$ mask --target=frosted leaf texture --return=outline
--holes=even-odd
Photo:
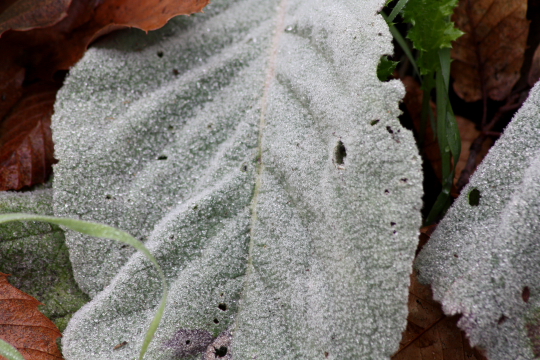
[[[529,97],[473,176],[470,182],[441,223],[416,261],[421,281],[431,283],[435,298],[442,302],[446,314],[463,314],[458,326],[464,329],[474,345],[478,345],[487,350],[489,359],[534,359],[540,355],[540,251],[540,87],[538,83],[531,91]]]
[[[132,29],[93,47],[72,71],[58,97],[53,125],[58,163],[55,167],[55,214],[102,222],[124,229],[144,241],[162,266],[170,283],[170,297],[163,319],[146,356],[150,359],[170,359],[193,356],[206,359],[382,359],[396,352],[406,318],[409,277],[421,218],[421,162],[411,134],[400,126],[398,103],[405,93],[399,81],[380,82],[375,72],[381,56],[392,52],[391,37],[384,19],[377,13],[385,1],[300,1],[216,0],[200,15],[175,19],[165,28],[148,36]],[[68,244],[77,280],[93,299],[72,319],[62,339],[65,359],[134,359],[161,296],[160,282],[147,259],[118,243],[91,239],[68,231]]]

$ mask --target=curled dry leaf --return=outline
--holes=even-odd
[[[528,76],[528,84],[532,87],[540,78],[540,44],[536,49],[534,54]]]
[[[0,48],[2,52],[0,59],[0,121],[15,105],[23,92],[23,82],[33,83],[37,80],[51,80],[59,70],[67,70],[81,58],[89,44],[98,37],[121,27],[135,27],[148,31],[161,27],[174,15],[198,13],[208,4],[209,0],[187,0],[183,1],[169,0],[113,0],[95,1],[85,0],[75,1],[59,0],[48,0],[43,8],[43,1],[31,0],[18,0],[9,2],[10,6],[0,5],[0,29],[4,28],[31,29],[27,31],[5,31],[0,40]],[[3,119],[2,128],[0,176],[0,190],[17,189],[45,181],[48,176],[36,176],[35,165],[42,162],[42,158],[53,159],[53,149],[50,131],[42,129],[48,138],[43,140],[44,149],[49,152],[45,154],[35,152],[28,143],[24,156],[16,152],[21,147],[12,145],[24,137],[28,137],[35,127],[28,128],[28,121],[24,120],[24,126],[11,119]],[[50,117],[51,106],[37,106],[32,110],[44,112],[31,114],[35,119],[40,118],[41,124],[45,124],[45,117]],[[47,11],[53,8],[57,10],[52,21],[53,26],[39,28],[46,25],[41,19],[47,16]],[[10,112],[20,120],[19,112],[25,108],[20,106]],[[45,163],[44,174],[51,174],[50,161]],[[17,129],[25,129],[23,135],[17,133],[10,127],[17,123]],[[61,8],[68,5],[67,16],[63,15]],[[30,114],[25,110],[25,116]],[[8,148],[14,152],[8,153]],[[8,141],[10,146],[5,146]]]
[[[52,26],[68,15],[66,11],[72,0],[18,0],[12,2],[8,1],[2,6],[0,4],[0,35],[10,29],[23,31],[35,28]]]
[[[38,311],[38,307],[41,303],[31,296],[10,285],[7,278],[9,275],[0,272],[0,325],[0,338],[14,346],[28,360],[59,360],[63,358],[58,348],[56,341],[61,334],[57,327],[46,317]]]
[[[0,125],[0,190],[18,189],[38,183],[46,182],[52,170],[51,166],[54,161],[52,136],[50,126],[54,103],[59,84],[39,83],[27,88],[25,93],[15,105]]]
[[[454,13],[453,20],[460,29],[466,33],[456,41],[452,50],[452,75],[455,79],[454,88],[457,94],[465,100],[470,102],[489,97],[494,100],[502,100],[507,97],[520,76],[520,70],[523,63],[526,44],[529,28],[529,22],[526,18],[527,6],[527,0],[461,0]]]
[[[8,63],[14,62],[26,68],[29,72],[27,79],[38,77],[44,78],[52,76],[57,70],[67,70],[81,58],[89,44],[96,38],[120,27],[136,27],[146,31],[156,29],[163,26],[171,17],[183,14],[191,14],[202,10],[209,0],[191,0],[181,1],[171,0],[161,1],[157,0],[149,1],[107,0],[99,2],[86,0],[72,2],[67,11],[67,16],[53,26],[45,28],[37,28],[27,31],[7,31],[0,40],[0,47],[6,55],[1,62]]]

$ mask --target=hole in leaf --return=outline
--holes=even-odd
[[[522,298],[525,303],[528,303],[530,296],[530,290],[528,286],[525,286],[523,289],[522,294]]]
[[[395,222],[391,222],[390,224],[391,226],[395,226],[397,224]]]
[[[106,195],[105,197],[106,199],[110,199],[113,197],[110,195]]]
[[[246,172],[248,168],[246,164],[244,164],[243,166],[242,164],[241,171]]]
[[[329,354],[328,352],[324,352],[325,359],[326,358],[328,358]]]
[[[390,193],[388,189],[385,189],[384,192],[385,194],[389,194]]]
[[[405,183],[409,180],[407,178],[403,178],[399,180],[403,182]]]
[[[185,341],[186,345],[189,345],[191,342],[189,339]]]
[[[224,357],[227,353],[228,350],[226,346],[222,346],[218,349],[215,348],[215,353],[217,357]]]
[[[227,305],[224,303],[220,303],[218,306],[219,309],[223,311],[226,311],[227,309]]]
[[[481,195],[479,190],[475,188],[476,189],[471,190],[469,193],[468,199],[471,206],[478,206],[481,198]]]
[[[371,126],[373,126],[377,124],[380,120],[376,119],[377,120],[372,120],[370,123]]]
[[[172,235],[168,238],[172,240],[173,238],[174,240],[174,235]]]
[[[167,160],[167,156],[163,155],[161,155],[156,159],[159,160]]]
[[[387,81],[392,77],[395,70],[397,66],[398,62],[390,60],[387,56],[382,56],[379,62],[377,69],[377,76],[380,81]]]
[[[386,127],[386,128],[389,133],[392,134],[394,133],[393,129],[389,126]]]
[[[459,258],[458,254],[455,253],[453,256],[456,258]]]
[[[173,75],[177,76],[178,74],[179,76],[179,71],[177,69],[173,69],[172,71]]]
[[[172,131],[173,129],[174,131],[174,126],[173,125],[169,125],[168,128],[168,130]]]
[[[504,315],[501,315],[499,319],[498,320],[498,325],[500,325],[504,323],[508,318]]]
[[[219,320],[215,318],[213,321],[215,324],[219,324]]]
[[[162,58],[164,54],[163,51],[159,51],[156,53],[158,57]]]
[[[340,140],[337,145],[335,149],[334,158],[335,156],[335,163],[339,165],[343,165],[345,157],[347,156],[346,149],[342,141]]]

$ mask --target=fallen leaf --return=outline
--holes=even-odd
[[[528,84],[532,87],[540,78],[540,44],[536,49],[534,53],[531,65],[528,76]]]
[[[61,334],[55,325],[46,317],[38,311],[38,307],[41,303],[31,296],[10,285],[8,279],[8,274],[0,273],[0,338],[14,346],[28,360],[56,360],[63,359],[62,355],[58,348],[56,341]]]
[[[17,102],[23,94],[22,86],[25,75],[25,69],[22,67],[13,63],[5,63],[0,65],[0,119],[4,118],[4,117]]]
[[[0,20],[0,36],[7,30],[11,29],[24,31],[35,28],[52,26],[68,15],[66,11],[72,0],[19,0],[17,1],[9,1],[1,7]]]
[[[178,15],[199,12],[208,4],[209,0],[188,0],[182,1],[172,0],[158,1],[160,0],[147,1],[107,0],[100,2],[86,0],[72,2],[67,12],[67,16],[53,26],[45,28],[39,28],[27,31],[6,31],[0,39],[0,46],[4,54],[8,54],[3,61],[15,59],[17,64],[26,68],[28,72],[27,79],[31,80],[37,77],[44,79],[50,78],[57,70],[67,70],[81,58],[89,44],[98,37],[121,27],[135,27],[146,31],[160,28],[172,17]]]
[[[455,41],[452,51],[453,62],[451,69],[454,80],[454,89],[459,96],[465,100],[470,102],[489,97],[494,100],[503,100],[507,97],[520,76],[520,70],[523,63],[526,44],[529,28],[529,22],[526,18],[527,6],[527,0],[461,0],[452,18],[458,28],[467,33]]]
[[[49,176],[52,170],[51,166],[54,161],[52,137],[50,127],[54,103],[59,84],[39,83],[28,88],[0,125],[0,190],[20,189],[24,187],[45,182]]]
[[[411,276],[411,283],[409,297],[409,315],[407,321],[407,327],[403,334],[398,352],[390,359],[395,360],[418,360],[422,359],[437,360],[487,360],[478,350],[471,348],[468,340],[465,335],[457,326],[460,315],[448,317],[444,315],[440,304],[434,300],[429,286],[419,283],[415,272]]]

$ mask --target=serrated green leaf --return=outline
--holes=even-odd
[[[424,75],[437,71],[440,67],[439,58],[439,50],[445,48],[451,48],[451,43],[464,33],[460,30],[454,27],[454,23],[449,19],[458,3],[458,0],[445,0],[441,1],[425,0],[409,0],[403,10],[403,17],[404,21],[413,25],[409,31],[407,36],[413,43],[414,48],[420,51],[419,57],[417,62],[421,72]]]
[[[539,357],[540,303],[538,295],[540,288],[540,197],[540,121],[540,87],[538,83],[531,91],[529,97],[475,173],[418,257],[416,265],[420,272],[420,279],[431,284],[435,299],[441,302],[446,315],[463,314],[458,324],[467,334],[473,346],[479,346],[487,351],[487,357],[494,360],[511,359],[533,359]]]
[[[178,359],[225,347],[237,359],[386,358],[396,350],[405,324],[409,277],[420,224],[421,162],[411,133],[400,127],[398,103],[405,92],[400,81],[379,82],[375,73],[381,56],[392,53],[391,35],[378,11],[384,0],[327,2],[320,0],[296,1],[216,0],[200,15],[178,19],[149,37],[134,29],[112,37],[89,51],[72,71],[58,97],[53,124],[58,164],[55,169],[55,214],[103,222],[128,231],[143,240],[156,257],[171,284],[169,303],[146,357],[150,359]],[[68,244],[78,282],[94,297],[71,321],[63,336],[65,359],[128,359],[134,357],[160,298],[160,284],[156,274],[139,254],[107,242],[91,241],[68,231]]]
[[[383,56],[377,68],[377,76],[379,80],[383,81],[387,81],[393,74],[399,62],[390,60],[387,56]]]

